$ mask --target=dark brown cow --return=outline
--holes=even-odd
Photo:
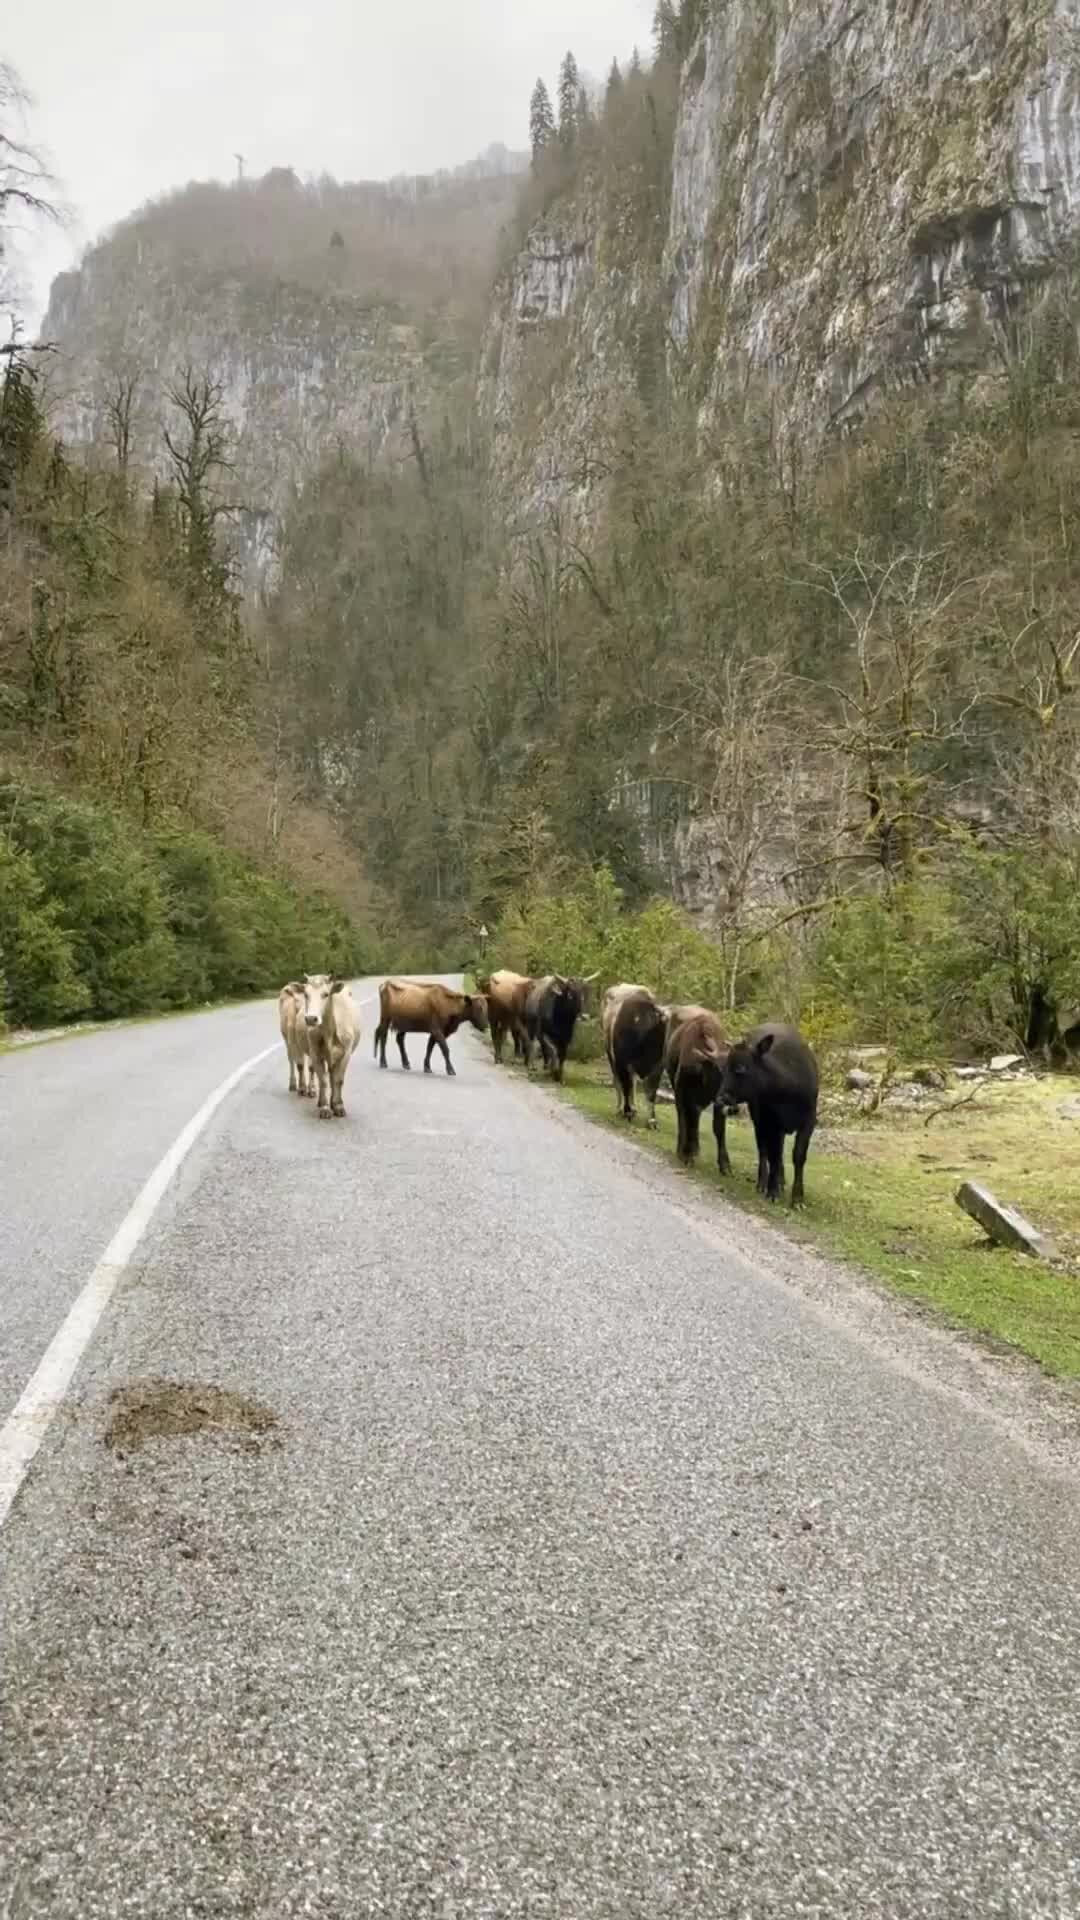
[[[750,1112],[758,1150],[757,1190],[775,1201],[784,1190],[784,1137],[794,1134],[791,1206],[804,1204],[804,1170],[809,1144],[816,1126],[819,1085],[818,1067],[812,1051],[796,1029],[781,1022],[766,1022],[747,1035],[728,1052],[720,1096],[731,1112],[745,1102]]]
[[[418,983],[393,979],[383,982],[379,994],[380,1016],[375,1035],[375,1053],[382,1068],[387,1068],[386,1043],[391,1029],[395,1034],[403,1068],[411,1068],[404,1043],[407,1032],[429,1035],[423,1070],[430,1073],[433,1050],[437,1044],[443,1055],[447,1076],[455,1076],[446,1042],[465,1021],[479,1031],[484,1031],[489,1023],[484,995],[463,993],[436,983]]]
[[[642,1082],[649,1104],[649,1128],[656,1128],[656,1097],[664,1066],[665,1037],[668,1012],[646,988],[629,983],[619,983],[608,988],[603,998],[601,1020],[606,1053],[617,1092],[617,1104],[622,1116],[630,1123],[635,1117],[633,1085],[635,1076]]]
[[[712,1105],[719,1173],[728,1175],[732,1170],[726,1146],[726,1109],[718,1100],[729,1046],[717,1016],[700,1006],[674,1007],[669,1014],[665,1042],[665,1065],[674,1092],[678,1124],[678,1156],[688,1166],[698,1157],[700,1117],[705,1108]]]
[[[510,1033],[513,1039],[515,1055],[523,1058],[526,1044],[525,1011],[529,993],[534,983],[532,978],[507,970],[499,970],[491,974],[484,986],[487,1001],[493,1054],[496,1064],[501,1063],[503,1047],[506,1035]]]

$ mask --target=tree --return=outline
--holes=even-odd
[[[558,130],[559,140],[565,148],[572,147],[576,139],[578,101],[581,82],[575,58],[572,51],[567,50],[560,68],[558,91],[558,103],[559,107]]]
[[[606,83],[605,105],[610,107],[621,94],[623,89],[623,78],[617,59],[613,59]]]
[[[654,16],[653,30],[656,52],[659,59],[678,59],[680,50],[680,22],[673,0],[659,0]]]
[[[191,584],[198,594],[208,586],[219,596],[223,582],[215,551],[215,528],[218,519],[232,509],[214,497],[213,483],[217,474],[232,471],[223,408],[223,385],[208,374],[199,378],[189,365],[181,371],[178,384],[169,389],[168,398],[180,414],[184,431],[163,430],[185,532]]]
[[[532,93],[530,104],[530,134],[533,162],[535,167],[555,136],[555,122],[550,95],[542,78],[538,78]]]
[[[55,184],[39,152],[25,139],[23,131],[26,113],[31,101],[15,69],[8,63],[0,61],[0,295],[10,299],[14,291],[10,281],[9,236],[12,217],[20,213],[37,220],[58,221],[61,216],[54,197]]]

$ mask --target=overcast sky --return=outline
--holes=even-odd
[[[43,305],[51,274],[77,256],[84,244],[146,198],[196,177],[231,178],[239,150],[251,176],[277,165],[344,178],[378,178],[463,163],[493,141],[527,146],[528,97],[538,72],[553,86],[563,52],[571,45],[581,67],[600,79],[613,58],[649,44],[654,0],[351,0],[291,0],[187,0],[166,9],[158,0],[31,0],[4,8],[0,48],[36,99],[31,134],[47,150],[77,220],[69,236],[38,244],[32,264],[35,313]]]

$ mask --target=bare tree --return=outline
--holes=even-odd
[[[948,550],[901,550],[886,563],[874,561],[859,547],[839,566],[817,566],[807,584],[830,598],[850,636],[850,670],[846,679],[823,683],[834,704],[833,718],[826,722],[822,739],[848,763],[855,813],[847,829],[860,843],[853,857],[877,862],[887,874],[913,879],[921,837],[935,821],[930,799],[945,746],[962,739],[975,698],[958,707],[945,694],[946,660],[955,637],[955,603],[975,583],[957,578]]]
[[[189,365],[182,370],[177,383],[168,390],[168,398],[180,414],[183,425],[174,432],[165,427],[164,438],[187,535],[188,555],[194,577],[203,579],[214,562],[214,529],[219,518],[235,510],[231,504],[214,496],[215,476],[233,470],[228,454],[228,433],[223,410],[223,385],[208,374],[199,377]]]
[[[114,450],[119,474],[126,480],[131,452],[134,418],[139,382],[138,375],[117,373],[105,402],[105,413],[108,441]]]

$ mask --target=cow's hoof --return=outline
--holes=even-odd
[[[658,1131],[658,1122],[655,1117],[651,1117],[646,1122],[647,1129],[651,1131]]]
[[[425,1062],[423,1070],[425,1074],[431,1074],[432,1070],[430,1063]]]
[[[324,1120],[329,1120],[332,1116],[331,1108],[326,1105],[320,1104],[317,1110],[319,1119]]]
[[[446,1070],[447,1077],[456,1077],[456,1071],[452,1066],[448,1064]]]
[[[331,1112],[332,1117],[341,1118],[346,1117],[346,1111],[341,1104],[332,1106]]]

